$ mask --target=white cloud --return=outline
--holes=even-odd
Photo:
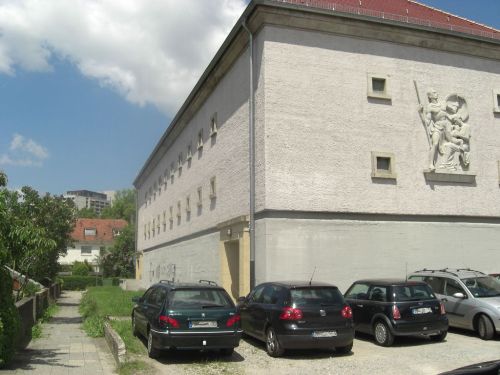
[[[141,105],[151,103],[167,113],[176,110],[188,94],[245,7],[247,0],[147,0],[3,0],[0,4],[0,73],[13,75],[19,69],[44,72],[52,69],[50,61],[54,55],[69,60],[77,66],[83,75],[97,80],[104,86],[114,89],[131,102]]]
[[[28,139],[19,134],[14,134],[7,153],[0,155],[0,165],[6,165],[28,167],[34,166],[39,167],[43,165],[43,160],[47,159],[49,156],[47,149],[31,139]]]

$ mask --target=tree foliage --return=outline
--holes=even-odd
[[[90,208],[83,208],[79,210],[78,210],[76,215],[78,218],[82,218],[91,219],[99,218],[98,214],[96,213],[94,209]]]
[[[136,209],[135,198],[135,191],[132,189],[126,189],[117,192],[113,201],[112,205],[104,208],[101,214],[101,218],[110,219],[122,219],[126,220],[129,224],[135,221],[135,216]]]
[[[102,263],[105,277],[115,277],[130,278],[134,277],[135,265],[134,266],[135,258],[135,230],[133,226],[129,225],[123,229],[121,233],[116,239],[114,244],[103,258]]]
[[[20,326],[20,321],[18,312],[14,304],[14,301],[12,295],[12,280],[9,274],[2,268],[0,268],[0,368],[4,367],[12,358],[15,352],[17,334]]]

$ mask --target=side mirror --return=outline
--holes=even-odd
[[[132,297],[132,302],[137,303],[141,303],[142,301],[142,297],[137,296],[133,296],[135,297]]]
[[[244,303],[246,301],[246,297],[244,296],[242,296],[237,299],[237,303]]]
[[[463,293],[459,292],[455,293],[453,295],[454,298],[464,299],[465,297],[465,295]]]

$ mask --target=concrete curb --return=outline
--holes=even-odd
[[[106,341],[111,352],[112,353],[117,365],[122,364],[126,362],[126,350],[125,345],[123,341],[116,331],[113,329],[107,320],[104,324],[104,333]]]

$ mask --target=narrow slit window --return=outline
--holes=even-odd
[[[182,153],[179,153],[178,158],[178,169],[182,169],[183,157]]]
[[[177,204],[177,217],[180,218],[181,218],[181,201],[178,201]]]
[[[187,153],[186,160],[191,160],[192,158],[192,148],[191,144],[189,145],[188,145],[187,149]]]
[[[162,220],[163,228],[163,232],[167,231],[166,230],[166,211],[163,211],[163,222]]]
[[[500,108],[500,94],[497,94],[496,96],[497,108]]]
[[[170,216],[169,217],[169,221],[172,222],[173,222],[173,208],[174,207],[170,206],[169,211]]]
[[[216,198],[216,178],[214,177],[213,176],[210,180],[210,198],[212,199]]]
[[[217,123],[217,115],[216,113],[211,117],[210,122],[210,136],[212,137],[216,135],[218,130]]]
[[[200,186],[197,190],[197,206],[200,207],[202,206],[202,189]]]
[[[190,201],[190,197],[189,194],[186,198],[186,213],[190,213],[191,212]]]
[[[197,148],[199,149],[203,148],[203,129],[201,129],[198,133],[198,137]]]

